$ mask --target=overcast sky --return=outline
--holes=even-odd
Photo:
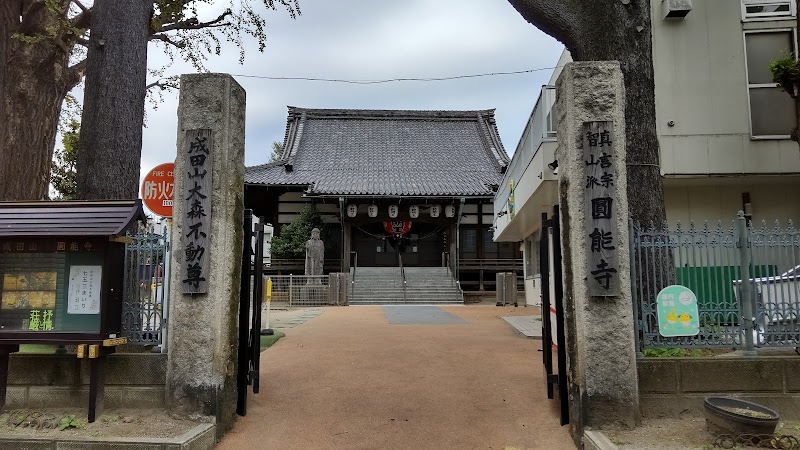
[[[497,122],[503,143],[509,155],[513,153],[542,86],[547,83],[552,71],[545,70],[534,73],[436,82],[403,82],[372,85],[363,85],[302,81],[277,81],[240,76],[246,75],[332,78],[360,80],[373,79],[439,77],[554,67],[561,51],[562,45],[528,23],[504,0],[416,0],[394,1],[357,0],[300,0],[302,15],[293,21],[284,10],[268,13],[268,42],[264,53],[259,53],[254,41],[247,42],[245,63],[238,64],[238,50],[232,45],[223,46],[222,55],[210,57],[207,66],[210,71],[232,73],[247,92],[246,165],[254,165],[268,161],[272,141],[283,141],[287,105],[318,108],[404,109],[496,109]],[[147,126],[144,131],[141,174],[158,164],[175,159],[177,93],[167,95],[156,111],[147,103]],[[166,56],[151,44],[149,58],[150,68],[162,65]],[[166,75],[194,72],[190,65],[175,64]]]

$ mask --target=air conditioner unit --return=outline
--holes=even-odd
[[[662,0],[662,13],[664,19],[684,19],[692,9],[692,0]]]

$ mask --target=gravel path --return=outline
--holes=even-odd
[[[219,445],[219,449],[468,449],[575,449],[566,427],[559,427],[555,402],[546,399],[539,351],[540,341],[526,339],[503,320],[502,316],[531,314],[523,308],[517,310],[487,306],[457,306],[441,308],[465,323],[390,324],[380,306],[368,307],[323,308],[320,316],[286,331],[287,336],[262,354],[261,393],[249,395],[248,412]]]

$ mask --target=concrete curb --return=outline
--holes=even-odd
[[[619,450],[618,446],[611,442],[609,438],[600,431],[592,430],[584,430],[583,446],[584,450]]]
[[[180,436],[173,438],[137,438],[133,437],[119,438],[110,437],[104,438],[53,438],[49,437],[45,438],[29,437],[22,438],[0,437],[0,450],[16,450],[20,449],[33,450],[75,450],[79,449],[102,450],[212,450],[216,443],[216,425],[212,423],[198,425]]]

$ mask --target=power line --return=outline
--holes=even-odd
[[[397,82],[427,82],[446,81],[462,79],[485,77],[514,75],[523,74],[555,69],[564,66],[557,66],[555,67],[537,68],[517,71],[497,72],[475,74],[440,77],[412,78],[398,78],[375,80],[353,80],[324,78],[302,77],[265,76],[259,75],[237,74],[230,74],[239,77],[273,80],[305,81],[324,82],[364,85],[392,83]]]

